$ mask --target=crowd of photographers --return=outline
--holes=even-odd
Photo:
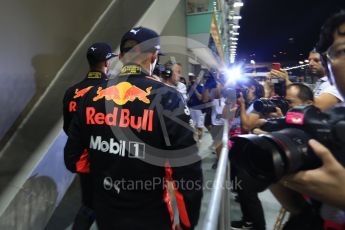
[[[342,104],[345,93],[344,81],[345,47],[345,12],[341,12],[330,18],[322,28],[321,36],[316,49],[309,53],[309,71],[319,78],[314,87],[310,88],[302,83],[291,83],[285,70],[274,69],[268,74],[268,79],[279,78],[273,85],[272,90],[274,96],[268,99],[264,98],[251,102],[251,93],[262,89],[254,85],[247,88],[246,99],[243,92],[239,97],[241,125],[242,129],[250,134],[236,136],[231,133],[232,146],[230,155],[233,171],[244,183],[242,191],[237,191],[243,215],[242,221],[236,221],[232,223],[233,229],[265,229],[264,214],[257,193],[269,188],[284,208],[290,212],[290,217],[283,229],[345,229],[345,181],[344,128],[345,109]],[[270,91],[264,95],[273,95]]]
[[[249,78],[229,87],[226,76],[214,70],[202,72],[197,76],[190,72],[186,97],[199,141],[201,140],[204,127],[210,132],[213,142],[211,148],[218,158],[221,151],[224,119],[230,123],[229,141],[232,178],[238,177],[243,183],[241,189],[234,190],[243,215],[241,220],[232,222],[232,229],[266,229],[264,213],[258,193],[269,188],[281,204],[290,214],[289,221],[285,224],[284,229],[345,229],[345,200],[344,171],[345,156],[343,156],[343,133],[345,110],[341,105],[345,92],[341,61],[345,62],[345,14],[342,12],[329,19],[323,27],[319,43],[316,48],[309,53],[309,73],[318,78],[313,87],[303,83],[290,82],[287,70],[273,66],[264,83]],[[213,170],[217,167],[217,161],[212,165]]]

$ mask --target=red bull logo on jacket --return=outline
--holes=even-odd
[[[121,109],[114,107],[112,113],[105,114],[102,112],[96,112],[96,109],[93,107],[86,107],[86,125],[101,125],[116,126],[121,128],[125,128],[130,127],[134,129],[138,129],[146,131],[153,131],[153,120],[154,110],[144,109],[142,116],[132,116],[129,109]]]
[[[151,103],[150,102],[150,100],[146,97],[151,94],[152,87],[149,87],[144,90],[136,86],[131,84],[128,82],[121,82],[119,84],[105,88],[99,87],[97,92],[97,96],[93,98],[93,101],[97,101],[101,99],[111,100],[118,105],[123,105],[127,103],[129,101],[134,102],[132,101],[138,100],[147,104]]]

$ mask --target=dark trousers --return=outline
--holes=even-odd
[[[237,176],[237,180],[240,180],[245,183],[241,183],[241,188],[237,188],[236,191],[238,194],[238,198],[243,216],[243,218],[242,216],[243,221],[252,222],[254,226],[255,230],[265,230],[266,226],[263,208],[260,199],[259,201],[258,193],[247,188],[244,180],[241,176],[241,172],[235,169],[237,168],[233,167],[232,168],[232,179]]]
[[[92,180],[90,175],[88,174],[79,174],[80,184],[81,186],[82,204],[74,220],[74,224],[73,225],[72,230],[89,230],[95,219],[95,214],[93,208],[93,195]]]

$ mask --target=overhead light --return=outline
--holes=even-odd
[[[233,42],[232,40],[231,45],[237,45],[238,43],[234,41]]]
[[[239,39],[235,37],[230,37],[230,41],[231,40],[237,41]]]
[[[309,63],[309,60],[307,59],[303,61],[306,63]]]
[[[251,65],[252,64],[255,64],[256,63],[255,60],[250,60]]]
[[[241,27],[238,25],[233,25],[232,28],[237,29]]]
[[[232,20],[238,20],[242,19],[242,17],[237,15],[233,16],[229,16],[229,19]]]
[[[234,46],[230,46],[230,48],[237,48],[237,46],[233,45]]]
[[[297,62],[301,65],[305,63],[302,61]]]
[[[242,7],[244,5],[243,2],[235,2],[233,6],[234,7]]]
[[[230,31],[232,32],[230,32],[231,34],[237,36],[235,35],[239,35],[239,33],[237,32]]]

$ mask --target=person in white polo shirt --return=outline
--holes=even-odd
[[[308,61],[309,59],[309,67],[312,74],[319,77],[318,81],[316,83],[315,87],[313,91],[315,99],[315,106],[319,107],[320,109],[324,111],[332,107],[336,104],[344,101],[343,97],[340,94],[335,86],[330,84],[324,67],[322,64],[320,54],[316,51],[314,50],[309,53]]]

